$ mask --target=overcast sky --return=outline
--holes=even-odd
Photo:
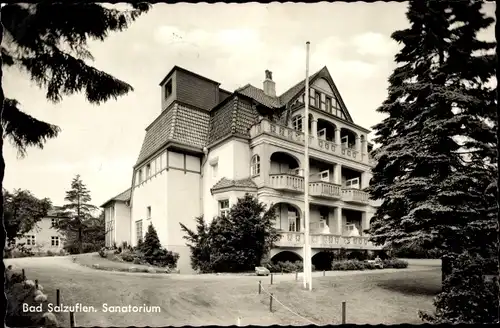
[[[4,71],[4,89],[7,97],[18,99],[25,111],[39,119],[58,125],[62,130],[58,138],[49,140],[43,150],[32,148],[24,159],[17,158],[17,151],[7,142],[5,146],[6,174],[4,185],[9,190],[16,188],[29,189],[38,197],[49,197],[55,205],[63,205],[65,193],[75,175],[80,174],[92,193],[94,204],[98,205],[130,187],[132,170],[140,150],[146,128],[160,113],[160,88],[158,84],[175,64],[219,82],[222,88],[231,91],[248,83],[261,87],[265,69],[272,70],[278,95],[305,77],[305,41],[311,41],[310,74],[326,65],[334,80],[355,123],[369,129],[383,118],[374,110],[385,100],[388,77],[394,68],[393,59],[399,48],[390,38],[391,32],[409,26],[405,16],[406,3],[337,3],[312,4],[192,4],[156,4],[150,12],[137,20],[128,30],[110,36],[104,43],[92,43],[91,50],[95,58],[94,66],[134,86],[135,92],[100,106],[92,106],[80,95],[65,98],[61,103],[55,105],[46,101],[44,92],[31,83],[26,75],[14,70]],[[494,27],[483,34],[489,39],[494,39]],[[494,15],[494,2],[486,10]]]

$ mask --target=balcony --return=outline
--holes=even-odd
[[[263,119],[251,127],[250,132],[250,136],[252,139],[264,134],[265,134],[300,145],[304,145],[305,139],[304,133],[270,121],[266,119]],[[341,157],[371,165],[371,158],[367,154],[363,154],[364,156],[359,152],[352,148],[346,148],[336,144],[334,142],[321,139],[310,135],[309,138],[309,144],[311,148],[325,153],[336,155]]]
[[[327,234],[311,233],[310,236],[311,248],[336,249],[342,248],[349,249],[376,250],[382,249],[382,246],[377,246],[370,242],[368,236],[351,237],[332,234]],[[304,232],[281,232],[281,239],[276,243],[276,247],[304,247]]]
[[[369,197],[368,193],[365,192],[357,189],[342,189],[342,199],[344,202],[363,205],[368,205],[369,203]]]
[[[304,178],[300,176],[283,173],[279,174],[269,174],[270,183],[271,187],[277,190],[280,190],[300,193],[304,193]]]
[[[315,182],[310,182],[309,185],[309,192],[311,196],[332,199],[340,199],[341,197],[341,187],[338,185],[331,183],[322,181],[319,181]]]

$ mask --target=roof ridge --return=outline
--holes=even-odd
[[[248,83],[243,86],[235,90],[235,92],[240,91],[248,87],[249,86],[253,86],[249,83]]]

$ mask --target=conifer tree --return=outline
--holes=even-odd
[[[69,219],[59,219],[55,224],[55,228],[63,232],[67,237],[69,242],[75,242],[81,254],[83,251],[83,245],[84,233],[87,227],[92,227],[94,222],[96,219],[93,214],[98,208],[90,203],[91,199],[90,191],[87,188],[81,179],[79,174],[71,181],[71,189],[67,191],[65,199],[68,203],[63,205],[59,215]]]
[[[156,231],[153,225],[149,223],[148,229],[145,235],[144,240],[142,243],[140,251],[144,254],[145,258],[149,258],[153,257],[155,253],[162,249],[162,246]]]
[[[396,61],[399,65],[389,79],[390,84],[388,100],[377,110],[389,116],[375,127],[377,136],[375,142],[381,145],[374,154],[378,161],[369,190],[373,198],[383,200],[372,222],[371,236],[375,242],[394,246],[414,244],[430,249],[438,248],[443,256],[443,280],[450,271],[451,265],[448,255],[461,253],[470,247],[474,239],[470,227],[476,225],[482,226],[476,208],[491,210],[491,198],[485,196],[486,187],[494,181],[492,173],[498,169],[493,166],[488,168],[484,163],[497,158],[493,147],[496,142],[485,121],[494,117],[492,90],[484,85],[494,73],[493,60],[489,55],[471,53],[475,51],[492,49],[490,43],[475,42],[477,31],[491,24],[491,20],[477,13],[473,18],[479,22],[470,24],[470,11],[479,11],[481,5],[465,5],[461,2],[448,2],[415,0],[410,2],[407,16],[412,26],[408,29],[395,32],[391,37],[403,45],[403,49],[396,55]],[[464,152],[476,160],[468,162]],[[468,60],[465,70],[460,65],[464,60]],[[481,146],[482,151],[476,152],[475,146]],[[467,46],[466,42],[472,42],[475,46]],[[467,28],[456,27],[463,25]]]
[[[47,91],[46,96],[47,100],[57,103],[64,97],[82,92],[89,103],[98,105],[112,98],[116,98],[133,91],[132,86],[94,67],[89,63],[93,60],[92,54],[88,48],[88,40],[104,41],[113,32],[118,32],[127,29],[133,21],[150,9],[150,5],[146,3],[135,3],[127,10],[118,10],[102,4],[89,2],[68,3],[64,2],[41,2],[37,3],[13,3],[3,4],[1,8],[0,41],[1,45],[0,64],[2,69],[8,67],[24,71],[31,80]],[[3,152],[4,139],[10,140],[21,156],[25,155],[28,147],[37,147],[42,148],[46,140],[57,137],[60,130],[58,126],[36,119],[20,108],[20,102],[5,95],[2,86],[3,71],[0,70],[0,141],[0,190],[3,190],[5,167]],[[3,197],[0,197],[0,214],[2,218],[1,237],[5,238],[3,215],[4,210]]]

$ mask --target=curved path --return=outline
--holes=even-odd
[[[141,326],[190,325],[199,326],[212,324],[219,325],[235,325],[238,317],[242,317],[242,324],[270,325],[307,324],[286,311],[268,312],[268,300],[257,294],[258,281],[262,280],[263,285],[268,286],[270,277],[264,277],[229,275],[191,275],[134,273],[96,270],[73,263],[71,256],[65,257],[44,257],[5,259],[5,266],[12,265],[14,270],[24,269],[28,279],[38,279],[50,301],[55,303],[56,288],[61,290],[61,302],[65,305],[80,304],[84,306],[91,306],[97,312],[83,312],[75,313],[76,326]],[[378,279],[387,280],[387,276],[404,276],[417,271],[440,270],[427,265],[411,267],[405,270],[364,271],[359,273],[349,272],[329,272],[325,273],[340,284],[344,279],[352,280],[355,275],[374,276],[368,279]],[[104,312],[103,304],[110,306],[158,306],[157,313],[132,312],[122,313]],[[282,282],[294,283],[295,279],[294,273],[273,276],[276,287]],[[69,313],[63,313],[61,323],[66,325],[69,321]],[[316,272],[314,276],[322,276],[323,272]]]

